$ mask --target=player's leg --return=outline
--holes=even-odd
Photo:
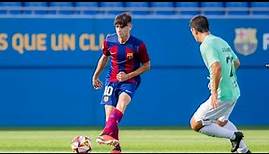
[[[109,116],[111,112],[115,107],[111,105],[106,105],[104,106],[105,108],[106,122],[108,121]]]
[[[232,140],[236,138],[234,131],[229,130],[219,126],[215,122],[218,117],[222,116],[222,115],[227,108],[229,108],[230,104],[221,102],[219,102],[219,106],[215,109],[212,108],[211,102],[211,98],[210,97],[207,101],[200,105],[200,106],[194,114],[191,120],[191,128],[196,131],[207,135],[210,136],[223,138],[232,139]]]
[[[217,121],[217,124],[222,127],[236,132],[240,131],[236,128],[236,127],[232,122],[228,120],[231,113],[236,103],[234,103],[234,105],[228,110],[227,111],[224,116],[220,117]],[[239,146],[237,150],[238,153],[245,153],[250,152],[248,148],[243,139],[239,142]],[[232,144],[232,150],[230,151],[234,151],[235,148],[236,150],[236,142],[232,141],[233,140],[230,140]]]
[[[127,106],[131,100],[131,97],[127,94],[124,92],[122,92],[119,96],[117,106],[115,107],[109,108],[111,107],[107,107],[107,111],[109,116],[108,116],[106,124],[105,129],[108,130],[109,134],[107,135],[110,135],[116,139],[118,139],[118,124],[121,120],[124,112]]]
[[[105,127],[108,121],[109,116],[114,108],[116,108],[112,105],[104,105],[105,113],[105,119],[106,117],[105,123]],[[106,126],[100,134],[101,135],[105,134],[109,134],[106,129]]]
[[[111,127],[111,121],[109,120],[112,112],[116,105],[118,100],[117,95],[118,91],[117,90],[117,84],[113,83],[107,83],[105,87],[104,93],[102,99],[101,104],[104,104],[106,117],[106,123],[104,128],[96,140],[99,144],[108,144],[113,145],[118,143],[117,139],[115,139],[115,128]]]
[[[111,108],[107,108],[108,113],[109,111],[109,116],[105,127],[103,132],[106,132],[106,134],[99,137],[99,143],[104,144],[114,145],[114,150],[113,148],[112,153],[117,153],[121,152],[121,147],[119,141],[119,131],[118,124],[122,118],[124,112],[127,106],[131,100],[131,97],[127,94],[124,92],[122,92],[119,96],[117,105],[116,109],[115,107]]]
[[[130,95],[124,92],[122,92],[119,97],[119,98],[116,108],[118,110],[124,114],[125,110],[126,110],[127,106],[131,101],[131,97],[129,96]]]
[[[238,141],[232,140],[230,140],[232,145],[232,147],[231,151],[233,152],[237,151],[239,153],[249,153],[250,151],[245,143],[243,139],[242,139]],[[232,122],[228,120],[224,121],[219,121],[218,119],[218,125],[222,126],[224,128],[231,130],[235,132],[239,132],[239,131],[236,127]],[[238,150],[235,150],[236,149]]]
[[[108,139],[109,140],[114,140],[111,142],[108,143],[113,145],[114,145],[116,149],[120,149],[119,144],[119,139],[118,135],[119,133],[118,124],[122,118],[124,112],[127,106],[131,100],[131,98],[133,95],[136,88],[135,86],[136,85],[120,83],[118,89],[119,89],[118,93],[116,90],[114,96],[117,97],[117,103],[116,108],[112,108],[112,109],[107,120],[107,121],[104,131],[105,129],[106,134],[110,136]],[[124,91],[128,91],[128,93],[126,92]],[[108,142],[106,142],[107,145]]]
[[[116,115],[112,117],[114,117],[114,127],[116,128],[115,131],[115,137],[118,141],[119,139],[119,130],[118,125],[123,116],[124,113],[126,109],[128,104],[131,102],[131,98],[127,93],[123,92],[119,95],[119,98],[116,108],[114,108],[111,114],[112,116],[112,114]],[[116,153],[121,151],[121,148],[119,144],[117,145],[115,145],[115,147],[112,151],[112,153]]]
[[[119,94],[117,105],[115,109],[114,108],[114,112],[116,112],[121,115],[121,117],[123,116],[126,109],[128,105],[131,101],[133,96],[134,96],[135,91],[138,87],[138,85],[133,83],[122,83],[119,88],[120,90],[120,96]],[[120,121],[121,120],[117,121],[120,122]],[[118,133],[116,134],[118,135]],[[116,137],[118,138],[120,137]]]
[[[111,114],[116,113],[119,115],[121,115],[121,117],[115,125],[118,128],[118,125],[120,121],[123,116],[128,105],[131,101],[136,89],[137,89],[137,85],[136,84],[123,83],[120,87],[120,95],[119,95],[117,104],[116,108],[114,108]],[[119,143],[118,145],[116,145],[112,151],[112,153],[116,153],[121,152],[121,148]],[[119,129],[117,129],[116,133],[116,137],[119,141]],[[117,117],[116,115],[115,117]]]

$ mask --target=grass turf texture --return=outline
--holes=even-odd
[[[159,128],[147,128],[139,127],[135,128],[127,127],[121,127],[120,136],[122,148],[123,152],[152,152],[157,153],[180,152],[207,152],[211,153],[218,152],[230,152],[230,142],[225,139],[209,137],[207,136],[193,131],[188,128],[167,127]],[[72,152],[70,146],[71,141],[74,136],[81,135],[90,136],[93,140],[93,152],[109,152],[113,147],[105,145],[100,145],[95,142],[95,137],[100,133],[101,128],[91,127],[83,128],[22,128],[18,129],[0,128],[0,152],[33,152],[60,153],[58,152],[68,153]],[[245,135],[244,139],[252,152],[269,152],[269,129],[268,128],[241,128]]]

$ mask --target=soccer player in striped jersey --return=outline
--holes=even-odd
[[[225,40],[210,33],[208,19],[204,16],[199,15],[192,18],[190,22],[190,26],[191,30],[193,36],[197,42],[201,43],[200,48],[201,55],[205,64],[209,71],[210,77],[210,85],[211,95],[207,101],[200,105],[192,117],[191,122],[191,128],[196,131],[207,135],[215,137],[226,138],[230,140],[232,144],[231,152],[248,153],[250,152],[247,146],[243,140],[243,133],[239,131],[233,123],[228,119],[240,95],[240,91],[239,86],[237,82],[236,71],[240,64],[238,57],[236,56],[234,52]]]
[[[103,53],[100,58],[97,66],[92,78],[92,82],[93,86],[97,89],[102,87],[102,83],[99,79],[99,76],[106,64],[110,56],[110,68],[106,78],[105,87],[102,99],[100,104],[104,104],[106,116],[106,124],[103,130],[96,140],[100,144],[106,144],[115,146],[112,152],[121,152],[121,148],[119,142],[119,133],[118,124],[123,116],[127,106],[131,101],[133,97],[135,92],[139,86],[141,80],[140,75],[146,71],[150,70],[150,60],[144,42],[130,34],[132,27],[132,19],[129,13],[123,13],[116,16],[114,22],[116,33],[107,35],[103,45]]]

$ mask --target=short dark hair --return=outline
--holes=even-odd
[[[122,13],[116,16],[114,21],[114,25],[118,25],[117,24],[121,25],[121,27],[123,27],[127,26],[127,24],[132,22],[132,18],[130,14],[126,12]]]
[[[203,33],[204,32],[208,32],[209,30],[209,24],[208,20],[205,16],[199,15],[195,16],[190,20],[189,26],[192,28],[193,28],[199,32]]]

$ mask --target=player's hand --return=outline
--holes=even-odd
[[[92,84],[95,89],[99,89],[102,88],[102,84],[103,85],[101,81],[97,78],[98,79],[93,79],[92,82]]]
[[[218,101],[217,94],[211,94],[211,104],[213,108],[214,109],[218,107],[219,105]]]
[[[117,75],[117,80],[121,82],[128,80],[128,74],[127,74],[124,72],[119,72]]]

